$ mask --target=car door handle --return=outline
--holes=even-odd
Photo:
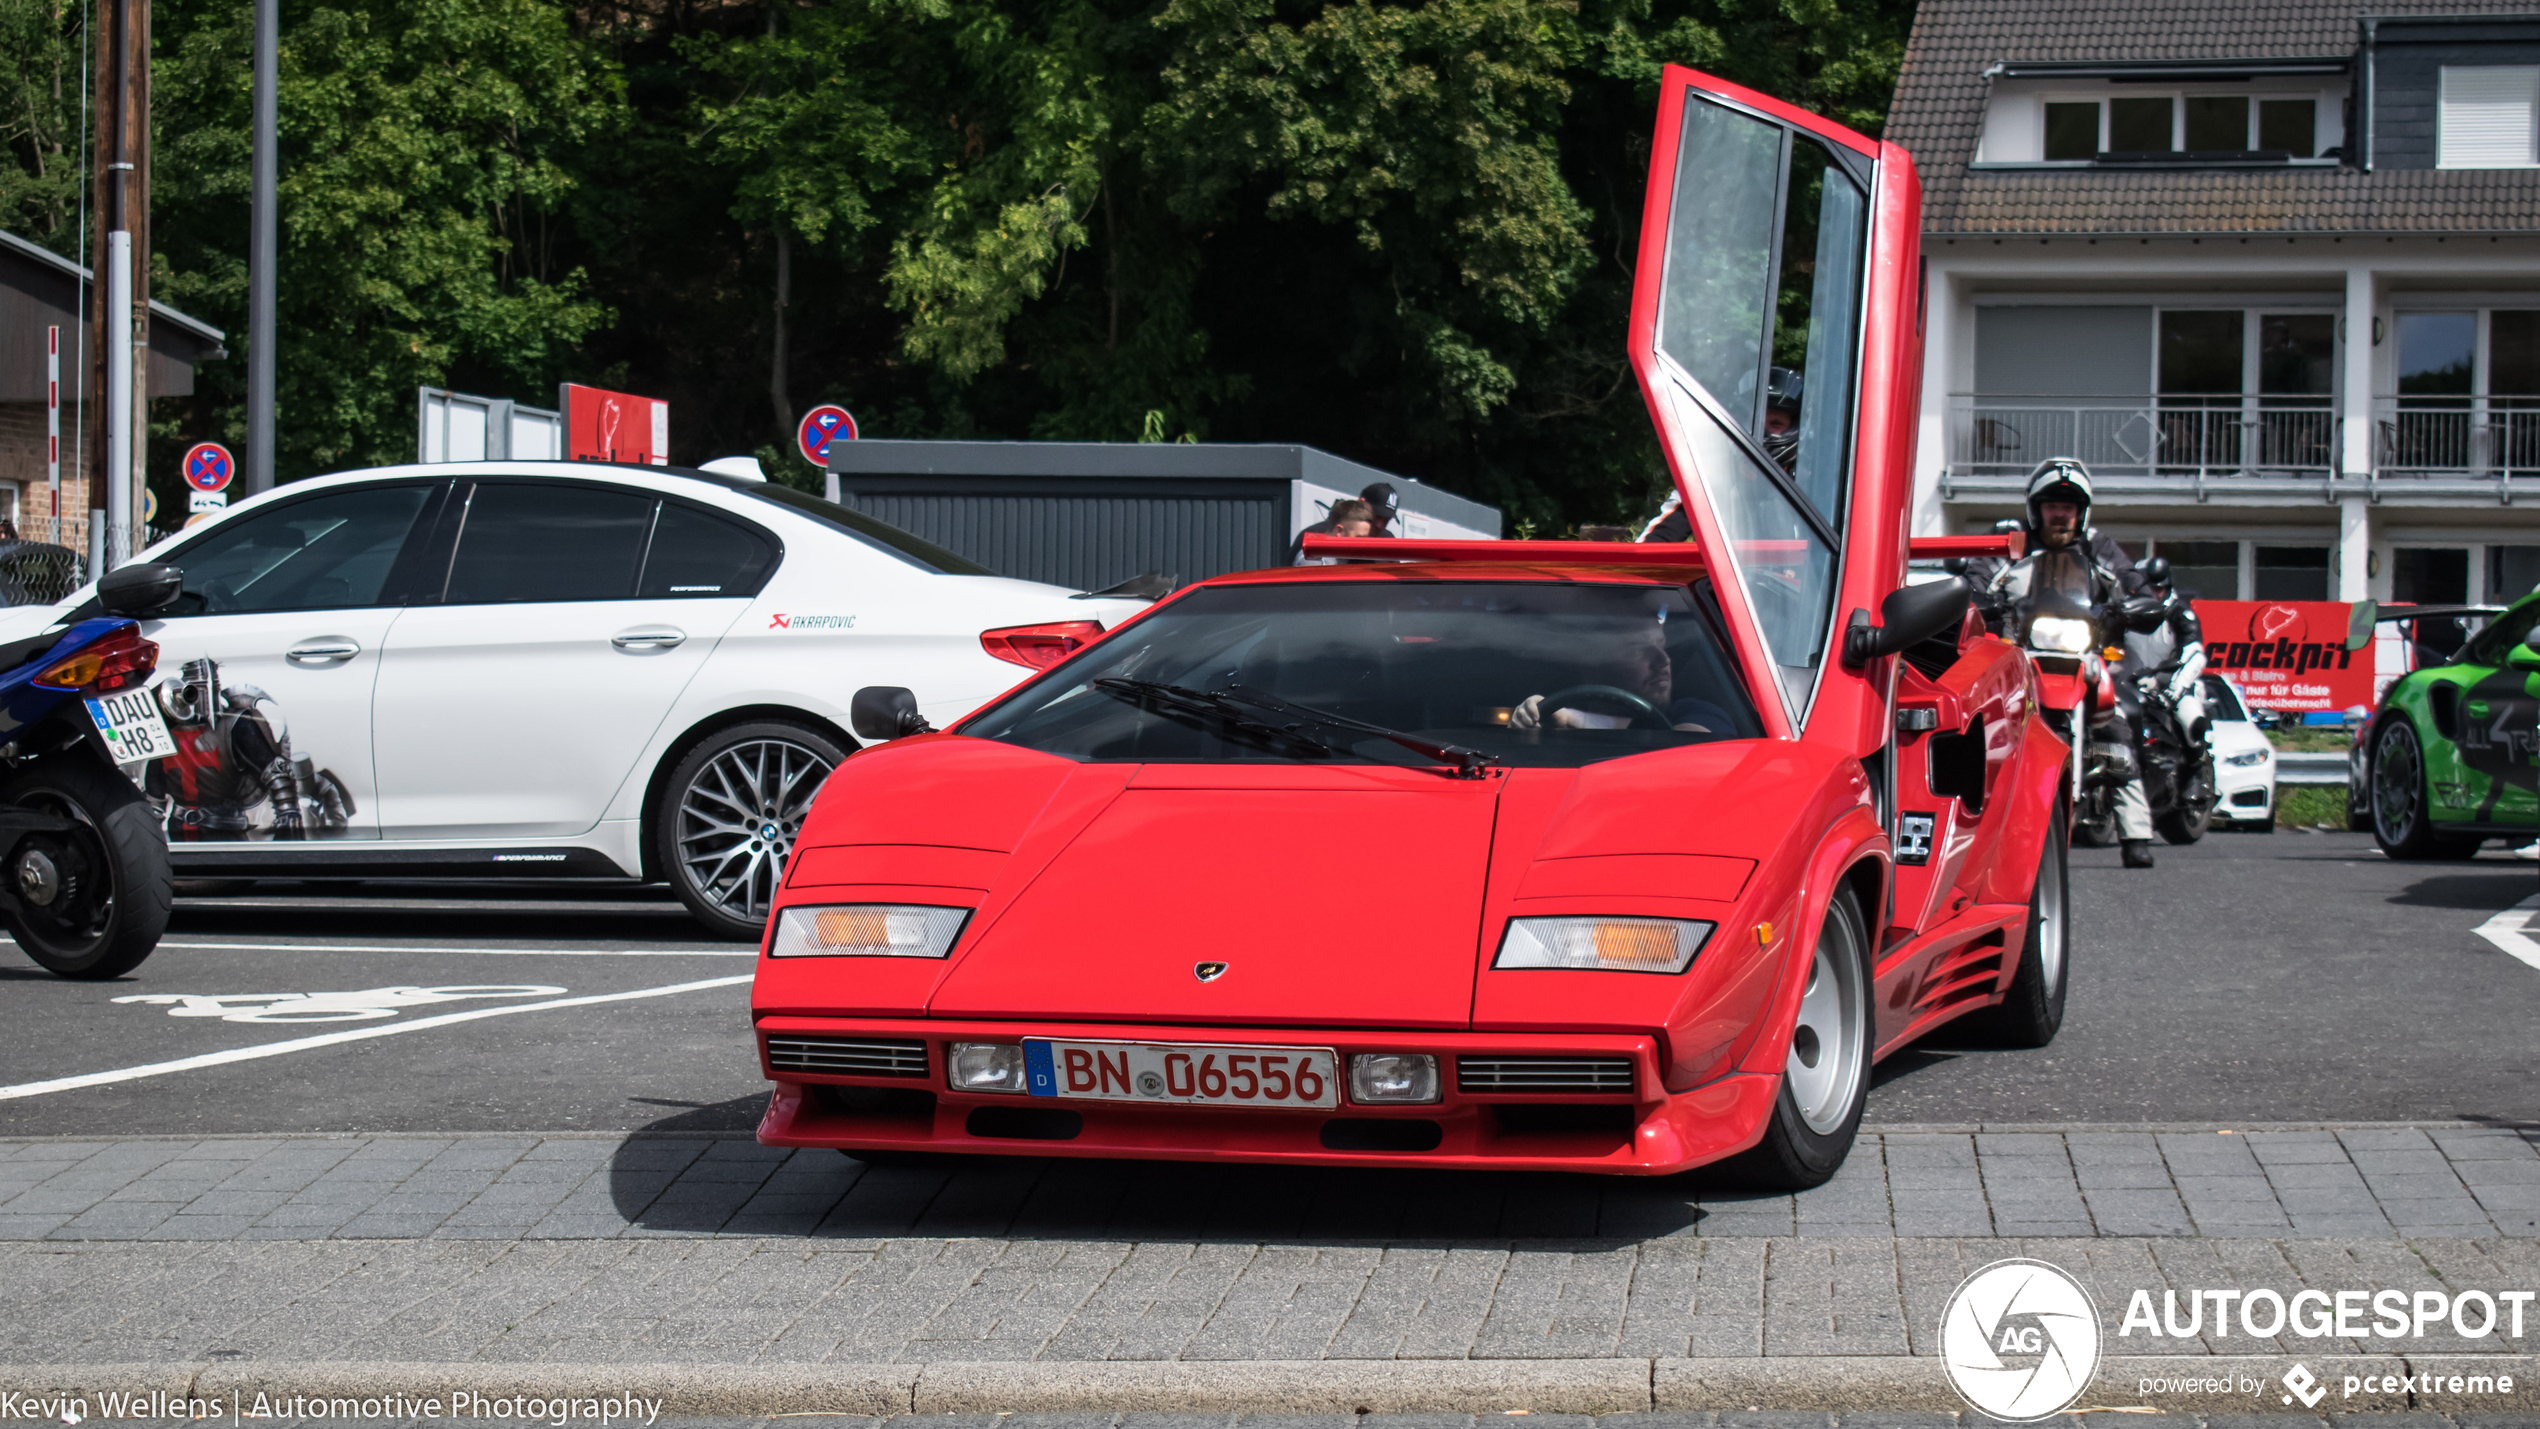
[[[293,662],[310,663],[334,663],[347,661],[359,654],[361,647],[353,641],[339,639],[311,641],[296,645],[287,652],[287,658]]]
[[[669,627],[625,631],[611,637],[610,643],[621,651],[664,650],[676,647],[687,638],[684,631]]]

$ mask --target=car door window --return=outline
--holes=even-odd
[[[198,542],[170,554],[168,560],[185,571],[185,589],[172,615],[197,615],[364,607],[379,604],[396,558],[433,490],[428,485],[401,485],[337,491],[280,506],[222,525]]]
[[[472,604],[622,600],[632,598],[659,499],[646,493],[565,484],[479,482],[468,499],[443,603]]]
[[[638,592],[645,599],[743,597],[755,595],[764,584],[778,554],[772,539],[742,524],[675,501],[664,503],[654,528]]]

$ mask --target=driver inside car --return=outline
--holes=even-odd
[[[1532,694],[1512,709],[1508,721],[1509,729],[1527,731],[1554,728],[1615,730],[1650,721],[1653,711],[1677,732],[1704,733],[1734,729],[1735,722],[1719,705],[1697,698],[1674,698],[1673,666],[1665,644],[1663,620],[1630,639],[1605,682],[1582,684],[1561,692]]]

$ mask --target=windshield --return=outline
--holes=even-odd
[[[1679,586],[1529,582],[1304,582],[1203,588],[1154,611],[1047,678],[971,720],[958,731],[1090,762],[1427,762],[1390,741],[1307,723],[1303,730],[1329,748],[1265,735],[1249,721],[1208,717],[1096,681],[1137,680],[1205,694],[1254,693],[1440,743],[1471,747],[1510,767],[1570,767],[1655,750],[1762,733],[1753,705],[1735,678],[1705,591]]]
[[[2201,682],[2209,716],[2216,722],[2245,722],[2250,718],[2229,683],[2219,676],[2206,675]]]
[[[2022,625],[2039,616],[2077,618],[2096,622],[2097,612],[2092,598],[2093,584],[2091,568],[2073,547],[2040,550],[2027,558],[2030,564],[2027,591],[2018,613]]]

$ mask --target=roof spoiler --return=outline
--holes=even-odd
[[[1542,563],[1649,567],[1653,566],[1698,568],[1707,565],[1693,542],[1638,543],[1603,541],[1523,540],[1438,540],[1380,537],[1340,537],[1311,532],[1302,538],[1303,555],[1365,560],[1455,563]]]
[[[2011,531],[1971,535],[1914,537],[1909,540],[1909,559],[1930,560],[1953,558],[1997,557],[2019,559],[2025,552],[2025,532]]]

